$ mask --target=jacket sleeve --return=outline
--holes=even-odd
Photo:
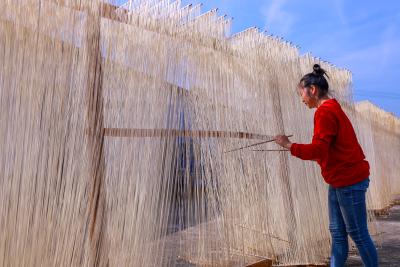
[[[304,160],[319,160],[328,154],[329,146],[334,140],[338,130],[338,124],[336,119],[333,113],[328,110],[317,110],[315,114],[314,123],[314,133],[313,138],[311,144],[299,144],[293,143],[290,150],[292,155]]]

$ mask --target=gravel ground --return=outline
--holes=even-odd
[[[378,218],[378,231],[381,232],[382,245],[378,247],[379,267],[400,267],[400,205],[392,207],[388,216]],[[363,266],[360,257],[353,252],[349,257],[348,261],[346,266],[351,267],[359,267]]]

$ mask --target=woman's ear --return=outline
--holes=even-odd
[[[311,85],[310,87],[310,91],[313,96],[317,96],[318,94],[318,90],[316,86],[315,85]]]

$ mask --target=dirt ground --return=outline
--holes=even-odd
[[[379,217],[378,220],[378,230],[381,234],[378,238],[382,240],[382,245],[378,247],[379,267],[400,267],[400,206],[398,205],[391,208],[389,216]],[[363,266],[360,258],[354,251],[350,255],[346,266],[351,267],[359,267]]]

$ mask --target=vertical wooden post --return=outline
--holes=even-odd
[[[288,155],[285,153],[279,153],[278,155],[280,164],[278,166],[278,172],[282,181],[281,186],[282,184],[281,192],[282,190],[282,195],[287,197],[287,201],[284,201],[285,215],[288,222],[296,223],[294,212],[294,205],[291,187],[289,177],[289,170],[285,167],[288,166]],[[271,94],[272,95],[273,103],[276,103],[276,109],[274,109],[274,113],[278,127],[278,133],[285,133],[283,117],[281,104],[279,90],[278,86],[273,86]],[[294,226],[288,228],[288,237],[290,252],[293,250],[295,243],[295,237],[296,225],[292,225]]]
[[[106,199],[104,187],[104,174],[105,170],[104,147],[103,102],[102,85],[102,64],[100,40],[101,4],[99,0],[85,1],[84,10],[87,16],[86,33],[85,47],[84,49],[86,58],[87,74],[87,115],[88,129],[89,169],[89,200],[88,226],[90,246],[90,257],[89,264],[92,266],[105,266],[107,263],[107,253],[104,253],[105,249],[104,231],[106,219]]]

